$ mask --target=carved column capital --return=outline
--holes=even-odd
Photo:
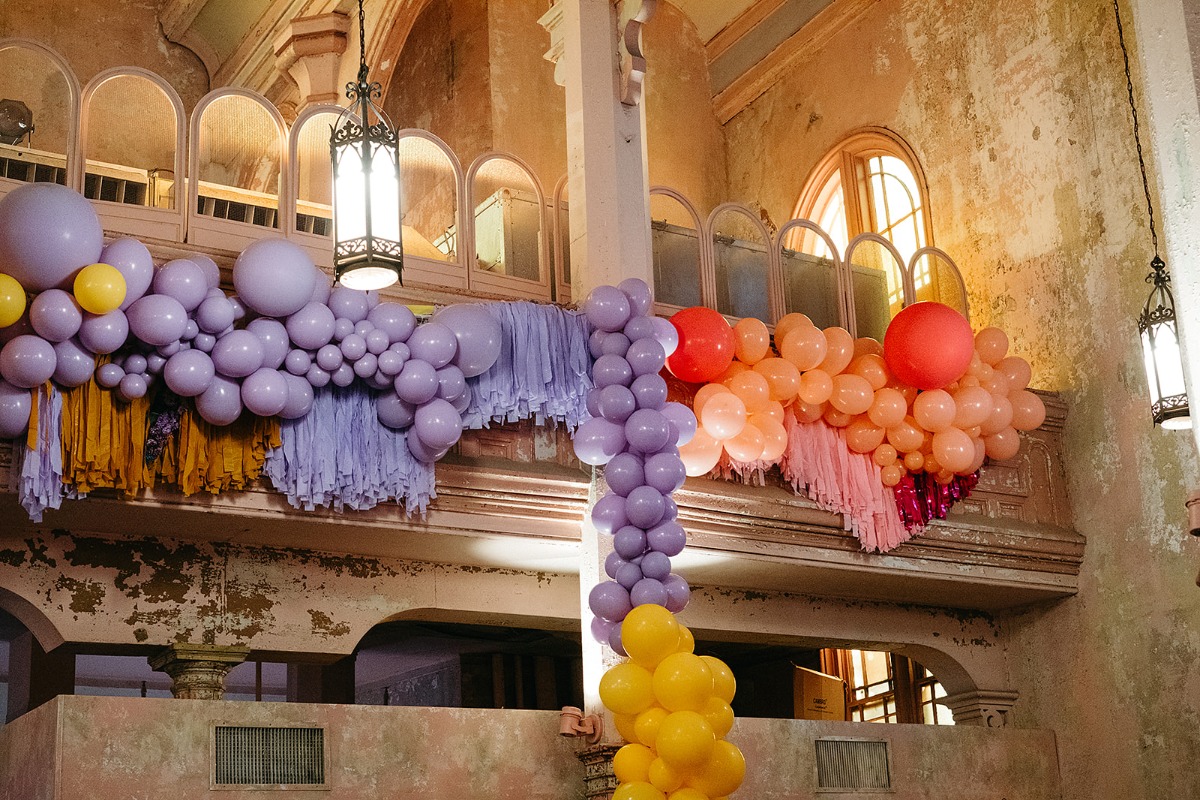
[[[642,28],[652,17],[656,11],[658,0],[614,0],[614,4],[618,6],[618,28],[620,48],[621,100],[625,105],[636,106],[641,103],[647,69],[647,64],[642,48]]]
[[[993,728],[1008,727],[1010,712],[1019,696],[1018,692],[1006,690],[975,690],[941,698],[939,702],[951,710],[955,723],[959,725],[972,725]]]
[[[562,58],[565,50],[565,39],[562,26],[565,10],[562,0],[557,0],[543,16],[537,22],[546,30],[550,37],[550,49],[543,55],[544,59],[554,64],[554,79],[556,84],[565,87],[566,79]]]
[[[342,56],[346,48],[350,21],[346,15],[338,13],[320,15],[293,19],[284,29],[273,45],[277,68],[291,77],[299,88],[301,107],[314,103],[338,103],[342,96],[338,78]]]
[[[585,766],[584,783],[584,797],[588,800],[610,800],[619,783],[613,771],[613,758],[623,745],[614,743],[605,743],[589,747],[577,753],[577,757]]]
[[[248,648],[241,647],[178,643],[166,647],[147,660],[153,670],[167,673],[172,679],[172,693],[175,698],[183,699],[220,700],[224,698],[226,676],[233,667],[245,661],[249,652]]]

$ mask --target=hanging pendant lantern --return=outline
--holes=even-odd
[[[348,288],[366,290],[380,289],[401,281],[403,253],[400,217],[400,192],[398,142],[396,133],[383,111],[372,102],[381,96],[381,84],[368,82],[368,70],[365,60],[365,38],[363,2],[359,0],[360,64],[356,82],[347,84],[346,94],[352,103],[341,112],[331,137],[331,154],[333,167],[334,265],[336,282]]]

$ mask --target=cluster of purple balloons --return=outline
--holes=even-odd
[[[666,359],[678,345],[678,333],[668,321],[651,315],[652,295],[645,281],[630,278],[617,287],[599,286],[585,300],[584,310],[594,330],[588,343],[593,356],[593,388],[586,399],[591,419],[579,427],[574,438],[575,454],[588,465],[603,465],[608,489],[592,509],[591,520],[600,533],[612,536],[614,549],[604,564],[610,580],[597,584],[590,593],[589,605],[595,617],[590,628],[596,639],[623,655],[620,624],[634,606],[654,603],[677,613],[686,606],[691,592],[685,580],[671,571],[671,558],[683,551],[687,535],[676,520],[678,509],[671,495],[683,484],[687,474],[677,448],[695,435],[696,419],[689,407],[667,400],[667,384],[660,374]]]

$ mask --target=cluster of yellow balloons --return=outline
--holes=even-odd
[[[75,299],[83,310],[96,315],[106,314],[119,309],[126,296],[127,287],[124,275],[116,267],[102,263],[96,263],[82,268],[75,277],[73,286]]]
[[[614,771],[620,783],[613,800],[719,800],[736,791],[745,776],[745,761],[739,749],[723,738],[733,727],[734,715],[731,706],[737,684],[729,667],[716,657],[695,655],[693,636],[668,609],[647,603],[633,608],[622,623],[622,643],[631,660],[610,668],[601,679],[600,696],[606,707],[613,712],[618,731],[629,742],[614,756]]]
[[[820,420],[843,431],[847,445],[855,452],[872,453],[885,485],[896,486],[906,470],[929,472],[943,483],[978,470],[986,456],[1001,460],[1013,457],[1019,447],[1018,430],[1034,430],[1046,417],[1041,399],[1027,390],[1031,374],[1027,361],[1007,354],[1008,337],[998,328],[985,328],[976,335],[974,356],[965,374],[945,388],[922,392],[897,380],[889,370],[881,344],[872,338],[855,338],[842,327],[819,329],[804,314],[792,313],[779,320],[773,340],[763,321],[747,317],[734,326],[736,357],[723,375],[698,389],[692,405],[699,424],[694,438],[679,450],[689,477],[706,474],[726,455],[731,461],[769,466],[779,461],[787,447],[785,413],[806,424]]]

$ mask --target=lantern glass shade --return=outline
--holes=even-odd
[[[1192,427],[1172,297],[1166,286],[1156,286],[1139,321],[1142,342],[1144,363],[1151,395],[1153,420],[1165,429],[1178,430]]]
[[[335,131],[331,146],[334,171],[334,195],[335,271],[338,282],[347,288],[369,290],[384,288],[400,280],[403,259],[400,216],[400,183],[395,135],[383,121],[364,131],[354,116],[344,114],[341,127]]]

